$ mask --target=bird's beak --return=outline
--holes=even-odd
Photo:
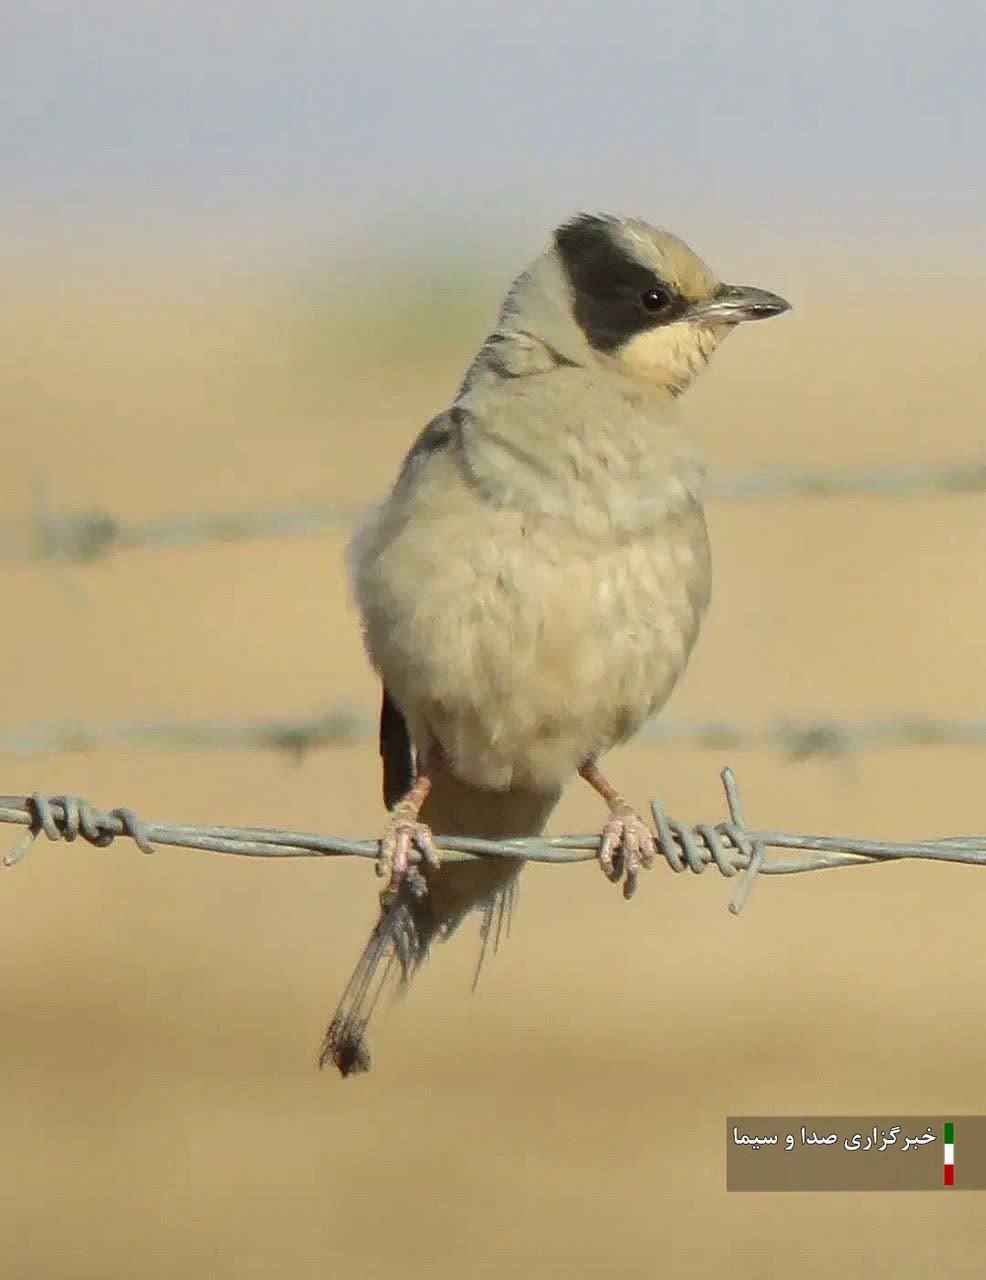
[[[790,309],[790,304],[780,296],[756,287],[722,284],[712,297],[689,308],[688,317],[713,323],[732,324],[744,321],[768,318],[779,314]]]

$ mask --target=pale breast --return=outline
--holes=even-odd
[[[684,494],[657,527],[641,536],[604,547],[584,542],[558,522],[478,503],[449,470],[439,491],[398,519],[393,510],[366,531],[353,554],[354,576],[370,657],[408,718],[416,739],[432,733],[464,779],[485,787],[553,787],[566,781],[583,758],[629,736],[662,705],[685,667],[708,598],[710,558],[700,503]]]

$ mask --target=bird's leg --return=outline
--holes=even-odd
[[[430,868],[437,870],[442,863],[429,825],[418,821],[419,814],[432,788],[433,776],[441,761],[440,751],[434,750],[428,753],[419,752],[415,779],[407,792],[391,809],[389,823],[380,841],[380,850],[376,865],[377,876],[387,876],[387,883],[381,894],[381,902],[385,907],[395,899],[401,886],[408,877],[412,869],[411,854],[416,849]]]
[[[580,775],[605,801],[610,809],[610,817],[602,829],[597,858],[603,871],[612,883],[623,881],[623,896],[628,899],[635,893],[640,870],[653,864],[657,851],[656,840],[651,830],[599,770],[594,759],[589,758],[578,769]]]

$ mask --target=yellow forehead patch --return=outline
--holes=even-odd
[[[636,219],[626,219],[619,222],[616,234],[623,239],[633,256],[642,264],[650,266],[688,301],[695,302],[709,298],[718,288],[719,282],[715,274],[683,240],[673,234]]]

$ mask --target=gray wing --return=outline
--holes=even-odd
[[[408,728],[402,712],[384,686],[380,715],[379,746],[383,770],[383,795],[386,806],[389,810],[411,789],[415,775],[415,755]],[[431,456],[453,446],[461,430],[461,412],[454,407],[435,418],[424,428],[408,452],[395,485],[395,490],[409,483],[417,470]]]

